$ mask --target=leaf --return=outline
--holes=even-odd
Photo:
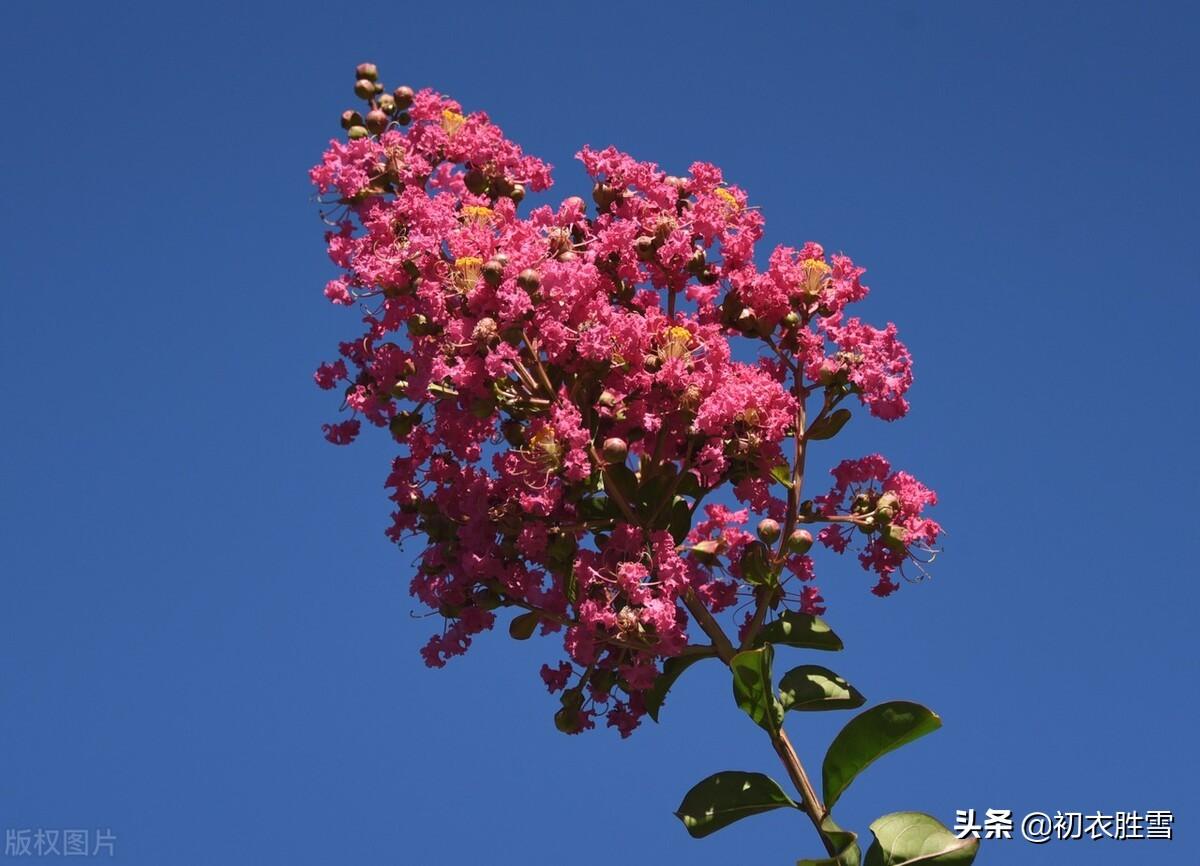
[[[836,436],[849,420],[852,413],[847,408],[839,408],[828,416],[813,424],[807,433],[806,438],[810,440],[825,440]]]
[[[759,644],[767,642],[801,648],[834,651],[841,651],[844,646],[841,640],[824,621],[815,616],[791,611],[784,611],[777,619],[768,624],[760,631],[754,643]]]
[[[611,495],[612,491],[610,487],[615,489],[632,508],[637,504],[637,495],[638,482],[636,474],[627,466],[623,464],[608,465],[604,470],[605,476],[605,488]]]
[[[770,474],[773,479],[790,489],[792,488],[792,468],[786,464],[781,464],[771,468]]]
[[[827,751],[822,768],[824,798],[827,810],[831,808],[852,781],[865,769],[880,757],[940,727],[942,722],[937,715],[921,705],[906,701],[895,701],[879,705],[863,712],[850,721],[835,738]]]
[[[573,604],[577,601],[578,589],[578,579],[573,565],[567,572],[564,581],[564,593],[566,598],[569,603]]]
[[[763,774],[738,771],[724,771],[708,777],[692,788],[686,795],[675,813],[693,838],[702,838],[748,816],[784,807],[799,808],[774,780]]]
[[[659,722],[659,713],[668,692],[678,678],[694,663],[704,658],[709,658],[714,656],[694,655],[667,658],[663,663],[663,668],[653,686],[643,694],[643,701],[647,712],[655,722]]]
[[[833,842],[836,853],[830,857],[819,859],[805,859],[797,861],[796,866],[860,866],[861,858],[861,852],[857,842],[857,834],[852,832],[843,830],[834,823],[831,818],[827,817],[822,822],[820,828],[821,835]]]
[[[869,826],[876,839],[868,850],[864,866],[906,866],[910,864],[928,864],[934,866],[966,866],[974,861],[980,841],[973,837],[959,838],[933,817],[920,812],[898,812],[882,816]]]
[[[758,649],[744,651],[735,655],[729,663],[733,676],[733,694],[738,705],[756,724],[771,733],[778,731],[783,715],[783,707],[775,697],[772,685],[773,677],[772,673],[773,647],[768,643]]]
[[[853,709],[865,704],[865,697],[839,675],[822,666],[814,665],[804,665],[792,669],[783,676],[780,683],[780,702],[785,710],[806,711]]]
[[[693,471],[688,471],[683,474],[679,483],[676,489],[678,495],[694,497],[699,496],[702,490],[699,477]]]
[[[540,614],[535,611],[530,611],[514,618],[509,625],[509,632],[511,637],[518,640],[526,640],[530,638],[538,625],[540,620]]]
[[[669,530],[676,544],[681,544],[686,538],[691,529],[692,515],[691,510],[686,500],[682,497],[676,496],[670,512]]]
[[[755,541],[746,546],[739,560],[739,568],[742,578],[751,584],[760,585],[766,584],[772,581],[773,574],[769,564],[770,552],[762,541]]]

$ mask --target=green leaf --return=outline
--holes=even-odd
[[[792,669],[784,675],[780,683],[780,701],[785,710],[807,711],[853,709],[865,704],[865,697],[839,675],[822,666],[814,665],[804,665]]]
[[[516,617],[510,622],[509,629],[510,636],[518,640],[526,640],[530,638],[538,625],[540,620],[540,614],[534,611],[530,611]]]
[[[564,592],[568,602],[573,604],[577,601],[578,587],[578,579],[573,565],[567,572],[564,581]]]
[[[797,861],[796,866],[860,866],[861,858],[861,852],[857,842],[857,834],[852,832],[843,830],[835,824],[831,818],[827,817],[822,822],[820,828],[821,834],[832,842],[836,853],[830,857],[819,859],[805,859]]]
[[[934,866],[966,866],[974,861],[979,845],[978,839],[970,836],[960,839],[932,816],[917,812],[898,812],[883,816],[869,826],[876,839],[867,851],[865,866],[906,866],[910,864],[926,864]]]
[[[714,656],[691,655],[667,658],[663,663],[663,668],[653,686],[643,694],[643,701],[648,713],[655,722],[659,722],[659,714],[668,692],[678,678],[694,663],[704,658],[709,658]]]
[[[941,719],[930,710],[918,704],[905,701],[895,701],[879,705],[863,712],[850,721],[835,738],[827,751],[822,768],[824,799],[829,810],[854,779],[865,769],[880,757],[940,727]]]
[[[770,552],[762,541],[755,541],[746,546],[739,560],[739,568],[742,578],[751,584],[760,585],[772,583],[773,573],[769,562]]]
[[[791,490],[792,484],[792,468],[786,464],[781,464],[771,468],[770,473],[772,478]]]
[[[760,644],[767,642],[801,648],[834,651],[841,651],[844,646],[841,640],[824,621],[815,616],[785,610],[778,618],[765,626],[756,638],[755,643]]]
[[[670,512],[669,530],[676,544],[682,544],[691,529],[692,515],[691,510],[686,500],[680,496],[676,496]]]
[[[724,771],[704,779],[688,792],[675,813],[693,838],[702,838],[748,816],[784,807],[799,808],[774,780],[764,774],[735,771]]]
[[[828,416],[813,424],[807,434],[807,440],[824,440],[836,436],[849,420],[852,413],[847,408],[839,408]]]
[[[608,465],[605,469],[605,488],[611,495],[610,484],[632,507],[636,507],[637,499],[638,480],[635,473],[625,464]]]
[[[769,643],[757,649],[737,653],[729,663],[733,676],[733,694],[738,705],[759,726],[772,733],[778,731],[783,715],[783,707],[775,697],[772,686],[773,677],[772,672],[773,648]]]
[[[699,477],[694,472],[690,471],[684,473],[676,489],[678,495],[694,497],[699,496],[702,490]]]

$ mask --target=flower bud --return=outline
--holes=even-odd
[[[476,195],[481,195],[486,192],[489,184],[486,176],[482,171],[477,168],[471,168],[464,174],[464,182],[469,192]]]
[[[365,126],[355,125],[348,128],[348,137],[352,140],[356,140],[368,137],[370,133]]]
[[[390,114],[394,113],[396,110],[396,104],[393,96],[385,93],[378,98],[377,102],[380,109]]]
[[[407,109],[413,103],[414,93],[411,87],[406,86],[402,86],[395,89],[392,95],[397,108],[401,110]]]
[[[611,391],[606,389],[599,396],[598,401],[598,405],[604,408],[612,408],[616,403],[616,395]]]
[[[776,520],[769,518],[765,518],[758,523],[757,531],[758,537],[765,543],[769,545],[774,543],[779,537],[781,533],[781,529],[780,525]]]
[[[687,266],[687,270],[694,275],[698,275],[704,271],[707,263],[705,250],[701,248],[697,248],[690,257]]]
[[[502,281],[504,272],[504,263],[494,258],[487,261],[482,268],[482,274],[487,283],[493,286],[497,285]]]
[[[375,95],[376,89],[375,83],[371,80],[365,78],[361,78],[355,82],[354,91],[357,96],[364,99],[370,99]]]
[[[784,318],[784,322],[787,327],[793,328],[800,323],[800,316],[794,311],[790,311]]]
[[[357,66],[355,71],[356,79],[374,82],[378,80],[378,71],[376,65],[372,63],[362,63]]]
[[[402,111],[396,115],[396,122],[401,125],[408,125],[411,121],[411,115],[406,111]]]
[[[507,196],[515,203],[519,204],[526,197],[526,190],[523,184],[515,182]]]
[[[796,529],[789,537],[787,544],[787,549],[789,553],[800,555],[807,553],[811,548],[813,544],[813,538],[810,532],[804,529]]]
[[[535,292],[540,286],[540,276],[536,270],[530,268],[524,270],[518,275],[517,280],[519,286],[528,292]]]
[[[654,255],[654,238],[649,236],[644,235],[637,238],[635,242],[635,250],[638,258],[643,261],[649,261],[653,259]]]
[[[478,342],[485,343],[489,343],[496,339],[497,335],[497,324],[495,320],[489,317],[483,317],[475,325],[472,332],[472,339]]]
[[[348,130],[353,126],[360,126],[364,123],[362,116],[358,111],[350,110],[342,112],[341,119],[341,125],[343,129]]]
[[[521,447],[525,442],[525,430],[524,425],[514,419],[510,419],[503,422],[501,426],[501,432],[508,444],[514,447]]]
[[[604,459],[610,464],[624,463],[628,453],[628,446],[624,439],[614,437],[606,440],[603,445],[602,452]]]
[[[390,121],[389,115],[385,112],[379,109],[374,109],[367,114],[366,121],[366,125],[369,131],[377,135],[385,131]]]

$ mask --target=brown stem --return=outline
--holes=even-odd
[[[784,730],[780,728],[770,733],[772,745],[801,797],[800,807],[816,828],[826,850],[832,858],[837,855],[836,848],[822,829],[822,824],[827,816],[825,808],[818,797],[796,752]],[[718,656],[728,666],[734,653],[729,638],[690,588],[683,596],[686,605],[705,632],[712,640]]]
[[[826,811],[815,791],[800,760],[785,731],[781,728],[772,739],[772,745],[785,767],[791,780],[801,795],[801,807],[817,829],[827,853],[832,857],[836,856],[837,852],[832,842],[821,828],[826,816]]]

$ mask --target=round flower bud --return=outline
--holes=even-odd
[[[780,525],[776,520],[769,518],[765,518],[758,523],[757,531],[758,537],[766,544],[773,544],[779,537],[781,533],[781,529]]]
[[[522,271],[516,279],[521,288],[529,292],[536,291],[540,285],[540,276],[536,270],[530,268]]]
[[[369,79],[361,78],[355,82],[354,91],[357,96],[364,99],[371,99],[375,94],[376,90],[375,83]]]
[[[498,333],[496,321],[489,317],[483,317],[475,325],[472,332],[472,339],[477,342],[490,343],[496,339]]]
[[[401,125],[408,125],[411,121],[411,115],[406,111],[402,111],[396,115],[396,121]]]
[[[507,443],[514,447],[521,447],[525,442],[525,435],[524,426],[521,422],[511,419],[502,422],[501,431]]]
[[[348,130],[353,126],[362,125],[363,121],[362,115],[358,112],[353,110],[347,110],[342,113],[341,118],[341,125],[343,129]]]
[[[605,389],[599,396],[598,401],[598,405],[604,408],[612,408],[616,403],[616,396],[612,391]]]
[[[486,262],[482,268],[482,274],[485,280],[489,285],[496,286],[502,281],[504,272],[504,263],[494,258]]]
[[[654,255],[654,238],[649,236],[644,235],[637,238],[635,242],[635,250],[639,259],[643,261],[648,261],[652,259]]]
[[[793,328],[800,323],[800,316],[794,311],[790,311],[784,318],[784,322],[787,327]]]
[[[413,103],[414,93],[411,87],[405,86],[401,86],[394,90],[392,95],[398,109],[403,110],[408,108]]]
[[[603,445],[602,452],[603,456],[608,463],[624,463],[628,453],[628,445],[622,438],[614,437],[606,440]]]
[[[471,168],[464,174],[464,183],[469,192],[476,195],[481,195],[486,192],[488,185],[488,179],[484,173],[476,168]]]
[[[520,203],[524,198],[526,194],[526,190],[523,184],[519,183],[513,184],[508,197],[515,203]]]
[[[800,555],[807,553],[811,548],[813,544],[813,538],[810,532],[804,529],[796,529],[789,537],[787,544],[787,549],[789,553]]]
[[[376,65],[372,63],[362,63],[357,66],[355,71],[356,75],[356,79],[374,81],[378,80],[378,71]]]
[[[390,121],[389,115],[385,112],[379,109],[374,109],[367,114],[366,121],[366,125],[369,131],[377,135],[385,131]]]
[[[350,127],[348,130],[348,137],[352,140],[362,139],[368,137],[370,133],[365,126],[356,125]]]
[[[385,93],[379,97],[377,101],[380,109],[390,114],[395,112],[396,108],[396,104],[393,96]]]

